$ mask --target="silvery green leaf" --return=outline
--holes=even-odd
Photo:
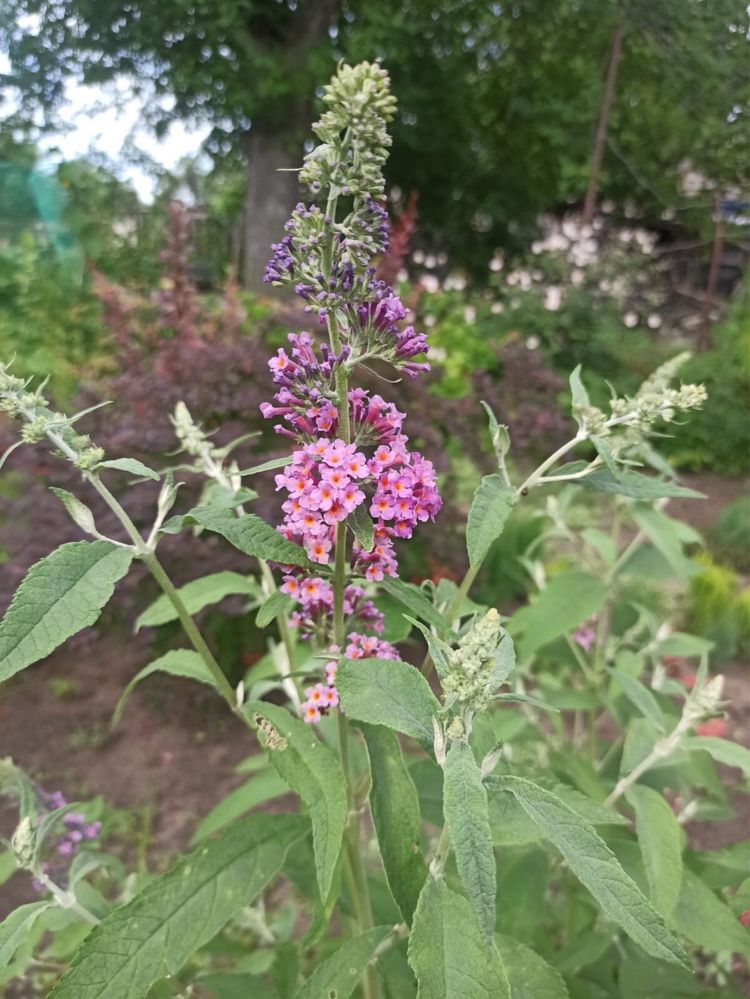
[[[508,936],[497,935],[496,942],[510,985],[510,999],[569,999],[569,993],[564,980],[558,971],[550,965],[533,949]]]
[[[680,894],[683,871],[682,855],[683,843],[683,834],[674,812],[661,793],[645,785],[635,784],[626,792],[626,798],[635,811],[637,837],[649,885],[649,894],[654,905],[664,918],[669,918]]]
[[[608,469],[604,468],[595,471],[577,480],[577,484],[586,488],[609,493],[614,493],[638,499],[678,498],[706,498],[703,494],[676,484],[628,470],[621,470],[616,479]]]
[[[205,607],[218,602],[231,595],[259,596],[260,589],[256,580],[236,572],[228,570],[207,575],[191,581],[177,590],[189,613],[194,615]],[[178,615],[173,605],[167,596],[162,594],[140,614],[135,623],[135,632],[144,627],[154,627],[177,619]]]
[[[286,614],[294,605],[294,601],[286,594],[277,590],[270,594],[258,611],[256,618],[256,625],[260,628],[264,628],[280,614]]]
[[[153,984],[165,976],[176,975],[191,955],[208,942],[237,911],[251,903],[280,869],[290,846],[310,828],[304,816],[259,814],[235,822],[216,837],[182,859],[170,872],[154,879],[127,904],[117,907],[90,933],[79,948],[68,970],[49,995],[57,999],[144,999]]]
[[[750,931],[741,925],[732,911],[688,866],[684,867],[680,894],[672,914],[672,924],[676,931],[687,937],[691,942],[712,952],[732,952],[747,956],[750,945]]]
[[[694,570],[691,562],[685,555],[683,551],[683,542],[678,531],[674,520],[655,508],[644,504],[635,504],[631,510],[631,515],[642,532],[664,557],[675,572],[680,578],[689,576]]]
[[[113,469],[126,472],[138,478],[144,478],[153,480],[157,480],[161,477],[161,473],[155,471],[137,459],[129,458],[104,460],[96,466],[97,470],[103,468]]]
[[[367,659],[363,660],[343,660],[338,667],[336,681],[343,711],[351,719],[377,725],[384,725],[416,739],[428,750],[432,750],[434,738],[433,719],[440,711],[440,706],[424,677],[415,666],[396,660]]]
[[[60,499],[66,510],[78,527],[86,533],[95,536],[97,531],[93,514],[89,507],[68,491],[57,487],[50,487],[50,491]]]
[[[284,467],[290,464],[293,460],[293,455],[286,456],[270,460],[243,470],[238,473],[241,477],[258,474],[268,471]]]
[[[490,685],[493,689],[501,685],[511,674],[516,666],[516,657],[514,644],[512,639],[508,633],[503,630],[500,641],[495,651],[495,663],[491,677]]]
[[[471,567],[480,567],[494,541],[501,535],[508,517],[515,501],[515,490],[507,485],[499,473],[484,477],[475,493],[469,513],[466,526],[466,543]]]
[[[443,617],[421,588],[394,577],[387,577],[380,582],[380,587],[401,603],[417,617],[434,627],[439,633],[444,634],[450,631],[449,623]]]
[[[450,665],[449,661],[452,650],[450,646],[441,639],[434,635],[430,629],[425,625],[408,615],[404,614],[404,618],[416,627],[423,635],[427,643],[430,656],[436,668],[439,677],[444,677],[448,670]]]
[[[329,957],[318,964],[312,974],[296,994],[295,999],[323,999],[323,997],[335,997],[335,999],[348,999],[357,987],[368,964],[374,957],[378,948],[393,930],[391,926],[379,926],[368,930],[347,940]]]
[[[487,402],[480,400],[480,403],[484,409],[488,417],[491,442],[497,458],[499,466],[503,467],[505,457],[510,449],[510,439],[508,427],[499,423],[493,411]]]
[[[507,629],[514,638],[521,635],[516,644],[520,655],[524,660],[537,650],[557,638],[575,629],[589,617],[600,610],[606,597],[606,592],[600,580],[590,574],[579,571],[564,571],[550,577],[544,589],[526,606],[517,611],[507,622]]]
[[[177,649],[170,651],[153,661],[137,673],[125,688],[117,703],[112,719],[112,727],[116,726],[119,722],[126,703],[136,685],[146,678],[158,672],[162,672],[175,676],[192,679],[214,687],[216,683],[200,655],[192,649]]]
[[[427,869],[421,851],[421,834],[419,800],[413,780],[405,762],[398,739],[392,730],[384,727],[360,724],[367,745],[372,783],[370,805],[387,881],[396,902],[406,922],[411,924],[419,895],[425,880]]]
[[[486,783],[488,789],[510,791],[544,836],[560,850],[572,871],[595,898],[607,916],[617,922],[634,941],[652,956],[673,963],[690,966],[679,942],[666,927],[662,918],[623,869],[618,860],[594,828],[554,794],[527,780],[514,776],[488,777]]]
[[[443,880],[429,876],[421,892],[408,945],[408,959],[418,981],[417,999],[510,999],[511,995],[509,984],[498,952],[494,947],[488,948],[477,925],[472,909],[464,897],[448,888]]]
[[[608,671],[621,687],[625,695],[644,717],[648,718],[659,731],[665,731],[665,719],[660,706],[652,691],[638,679],[618,669],[606,667]]]
[[[476,918],[486,945],[491,946],[495,925],[495,905],[496,883],[495,857],[489,823],[487,793],[482,781],[481,771],[467,742],[454,742],[448,750],[444,767],[443,805],[446,827],[449,831],[461,883]]]
[[[342,841],[348,813],[344,776],[339,760],[334,752],[318,738],[312,728],[283,708],[266,702],[252,702],[244,706],[243,710],[257,728],[260,741],[276,771],[302,799],[311,818],[318,884],[323,903],[328,899],[342,846]]]
[[[133,558],[132,550],[104,541],[82,541],[62,545],[32,567],[18,589],[0,625],[0,682],[45,657],[74,634],[95,622],[114,591],[115,583],[127,573]]]
[[[606,438],[593,435],[589,438],[594,446],[598,454],[602,459],[607,469],[614,478],[619,481],[621,470],[617,463],[614,452],[610,443]]]
[[[310,562],[304,549],[285,538],[258,516],[251,514],[244,514],[238,518],[230,509],[217,509],[210,507],[199,507],[190,511],[186,516],[208,530],[219,534],[245,554],[268,560],[305,567],[309,566]]]
[[[739,743],[712,736],[694,736],[685,742],[685,747],[688,751],[695,750],[703,750],[709,753],[716,761],[728,766],[741,769],[746,776],[750,776],[750,750]]]
[[[20,906],[10,913],[0,925],[0,972],[8,967],[18,949],[28,937],[38,917],[55,904],[48,901],[37,901]]]
[[[577,422],[581,422],[578,418],[577,414],[580,410],[590,406],[590,400],[581,378],[581,365],[578,365],[571,373],[569,379],[573,407],[573,414]]]
[[[363,551],[368,552],[372,551],[374,544],[374,523],[367,511],[365,503],[361,503],[349,516],[346,521]]]

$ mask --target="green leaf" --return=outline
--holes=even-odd
[[[620,480],[621,470],[618,466],[611,445],[607,439],[592,435],[590,440],[598,454],[602,459],[611,476],[618,481]]]
[[[469,904],[463,896],[449,889],[445,883],[429,876],[420,895],[408,947],[408,958],[418,980],[417,999],[510,999],[511,993],[505,973],[497,951],[486,946]]]
[[[659,643],[658,649],[659,655],[667,655],[691,657],[702,656],[709,653],[714,648],[714,643],[709,640],[683,632],[674,632],[663,641]]]
[[[436,628],[439,633],[445,633],[450,631],[449,625],[435,607],[433,603],[427,598],[421,588],[396,578],[387,577],[378,585],[384,590],[406,607],[412,614]]]
[[[114,590],[115,583],[126,574],[133,558],[133,551],[106,541],[81,541],[62,545],[31,568],[18,589],[0,625],[0,682],[45,657],[74,634],[95,623]]]
[[[419,802],[416,787],[404,760],[398,739],[390,729],[380,726],[361,724],[369,756],[372,785],[370,796],[370,805],[386,877],[392,894],[406,922],[411,924],[419,895],[425,880],[427,869],[421,851],[421,832]]]
[[[359,545],[363,551],[368,552],[372,551],[374,544],[374,523],[367,511],[365,503],[361,503],[347,519],[347,524],[352,531]]]
[[[615,678],[627,697],[643,716],[649,719],[657,729],[663,732],[665,728],[664,716],[657,700],[653,693],[638,679],[618,669],[607,667],[607,671]]]
[[[581,377],[581,365],[579,364],[571,373],[569,377],[569,382],[571,393],[574,416],[577,410],[590,406],[590,401],[588,393],[583,384]]]
[[[258,729],[259,740],[278,773],[301,798],[308,810],[312,824],[313,838],[318,883],[323,903],[328,898],[340,852],[348,811],[344,777],[339,760],[333,751],[318,738],[311,727],[295,717],[287,709],[264,702],[251,702],[243,708]]]
[[[637,837],[648,881],[650,897],[656,908],[665,918],[669,918],[680,894],[683,867],[682,860],[682,832],[673,811],[661,793],[645,785],[637,784],[630,787],[626,794],[627,799],[635,811]]]
[[[675,930],[685,936],[694,944],[714,952],[736,952],[746,957],[750,943],[750,932],[741,925],[729,907],[714,894],[690,868],[684,867],[681,891],[672,915],[672,924]]]
[[[545,910],[545,902],[549,873],[549,857],[546,849],[532,848],[520,850],[501,850],[498,860],[498,868],[496,914],[496,924],[499,932],[512,935],[516,940],[530,940]]]
[[[280,614],[286,614],[294,605],[294,601],[286,594],[277,589],[269,596],[260,608],[256,616],[256,625],[260,628],[264,628]]]
[[[275,772],[267,771],[259,774],[230,792],[201,820],[192,838],[191,845],[195,845],[258,805],[289,793],[289,785]]]
[[[230,509],[207,507],[199,507],[190,511],[186,516],[194,520],[206,529],[219,534],[244,554],[281,563],[307,567],[311,564],[304,549],[285,538],[272,527],[254,514],[244,514],[238,518]]]
[[[93,514],[89,507],[67,490],[55,487],[50,487],[50,491],[60,499],[71,518],[86,534],[96,535],[96,527]]]
[[[616,479],[608,469],[600,469],[578,480],[577,484],[589,489],[622,495],[637,499],[649,500],[663,498],[706,498],[703,494],[670,482],[647,476],[637,472],[628,470],[620,470]]]
[[[293,456],[290,455],[272,459],[257,465],[242,470],[239,474],[242,477],[258,474],[268,471],[277,469],[291,464],[293,460]]]
[[[513,792],[521,806],[549,840],[560,850],[574,874],[592,894],[608,917],[616,921],[635,942],[654,957],[687,966],[687,960],[678,940],[667,929],[662,919],[624,870],[615,856],[593,827],[587,823],[554,794],[522,778],[504,776],[486,779],[487,787]]]
[[[486,944],[491,946],[495,925],[496,870],[488,812],[487,792],[482,782],[481,771],[467,742],[454,742],[448,750],[444,766],[444,782],[443,805],[446,826],[450,835],[460,879],[476,918]]]
[[[29,935],[37,919],[43,912],[52,907],[54,903],[46,901],[36,901],[19,907],[9,914],[0,925],[0,971],[4,970],[11,962],[17,950]]]
[[[152,880],[132,901],[116,909],[91,932],[77,952],[70,968],[49,995],[55,999],[143,999],[157,980],[176,973],[194,952],[209,941],[238,910],[251,903],[281,868],[288,848],[304,834],[309,825],[302,816],[260,814],[235,822],[214,839],[182,859],[170,872]]]
[[[529,947],[507,936],[498,935],[496,939],[497,945],[510,986],[511,999],[568,999],[569,994],[563,978],[556,969],[552,968],[542,957]]]
[[[689,750],[706,750],[716,761],[726,765],[742,769],[746,776],[750,776],[750,750],[738,743],[713,736],[694,736],[685,743],[685,748]]]
[[[510,449],[511,443],[507,425],[499,424],[493,411],[487,402],[480,400],[480,403],[486,412],[488,419],[491,442],[497,458],[499,466],[503,468],[505,457]]]
[[[432,750],[434,739],[433,719],[441,709],[426,680],[415,666],[396,660],[367,659],[363,660],[343,660],[337,669],[336,682],[343,711],[351,719],[377,725],[383,725],[412,737],[428,749]]]
[[[683,543],[672,519],[661,512],[649,506],[638,504],[631,509],[631,514],[639,528],[664,557],[680,578],[691,573],[691,562],[683,553]]]
[[[516,494],[514,489],[506,485],[502,476],[498,473],[483,478],[474,495],[466,526],[466,542],[470,565],[475,568],[481,565],[492,544],[501,534],[514,503]]]
[[[233,571],[222,571],[195,579],[179,588],[178,592],[189,613],[193,615],[209,605],[214,604],[231,595],[241,595],[258,596],[259,590],[257,582],[253,579]],[[173,605],[166,595],[162,594],[140,614],[135,623],[135,632],[144,627],[155,627],[178,619],[178,615]]]
[[[348,940],[331,956],[318,965],[297,994],[296,999],[326,999],[330,997],[337,999],[348,999],[358,985],[366,966],[373,958],[378,948],[393,930],[391,926],[379,926],[364,932]]]
[[[103,468],[113,469],[123,471],[140,478],[145,478],[158,481],[161,475],[137,459],[129,458],[123,458],[121,459],[113,459],[100,462],[97,466],[97,470]]]
[[[545,587],[528,606],[522,608],[513,615],[507,623],[507,629],[514,638],[519,634],[524,635],[517,643],[519,654],[522,659],[528,658],[538,649],[564,634],[573,630],[589,617],[600,610],[607,594],[600,580],[589,574],[577,571],[558,573],[551,577]]]
[[[113,727],[119,724],[126,703],[137,684],[147,677],[158,672],[163,672],[175,676],[189,678],[215,687],[214,680],[200,655],[195,651],[188,649],[178,649],[169,651],[146,666],[128,683],[117,703],[111,722]]]
[[[404,615],[404,618],[421,632],[427,643],[429,654],[440,678],[444,677],[450,667],[449,658],[453,650],[451,646],[433,634],[429,627],[408,615]]]

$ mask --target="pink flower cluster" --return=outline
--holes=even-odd
[[[367,460],[363,454],[357,451],[355,444],[347,444],[343,441],[321,438],[294,453],[292,465],[276,477],[277,490],[286,489],[289,497],[282,505],[285,517],[279,529],[284,536],[304,546],[310,560],[322,564],[328,564],[335,539],[336,525],[347,518],[367,497],[359,487],[360,481],[369,475]]]
[[[326,681],[305,689],[306,699],[301,706],[304,721],[311,724],[319,722],[329,709],[338,705],[339,697],[335,682],[338,665],[338,660],[332,659],[325,666]],[[353,659],[362,659],[373,658],[398,660],[399,656],[398,652],[393,645],[374,636],[366,636],[352,631],[348,636],[348,643],[344,650],[344,658]],[[333,647],[331,652],[337,652],[339,648]]]
[[[286,489],[289,498],[281,505],[286,518],[279,529],[287,538],[303,545],[311,561],[327,565],[331,560],[337,524],[347,518],[367,497],[362,487],[372,487],[374,491],[369,511],[374,521],[375,545],[370,553],[354,544],[354,566],[373,582],[396,574],[397,565],[392,539],[411,537],[416,524],[434,518],[441,505],[432,464],[418,453],[406,451],[404,435],[394,435],[391,443],[379,445],[369,460],[353,445],[337,439],[320,438],[293,454],[293,464],[276,477],[277,489]]]
[[[323,634],[331,619],[333,611],[333,587],[331,583],[319,577],[299,578],[290,574],[285,576],[280,590],[299,602],[301,608],[293,612],[290,619],[291,624],[299,628],[300,637],[308,639],[317,634]],[[346,618],[350,621],[356,621],[378,633],[382,632],[384,624],[384,616],[370,600],[366,599],[365,591],[361,586],[350,585],[345,588],[343,608]]]

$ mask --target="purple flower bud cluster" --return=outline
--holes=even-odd
[[[54,845],[54,852],[65,861],[70,861],[86,843],[97,840],[101,831],[101,822],[97,820],[89,822],[84,814],[71,811],[64,814],[61,818],[62,829]],[[47,813],[66,807],[68,803],[61,791],[48,792],[42,789],[37,789],[37,797]],[[54,874],[58,881],[64,880],[64,872],[58,873],[51,861],[44,861],[41,866],[43,874]],[[33,885],[36,891],[43,892],[47,889],[38,879],[33,879]],[[39,815],[38,823],[42,822],[44,815]]]
[[[300,603],[300,609],[293,612],[290,619],[291,624],[299,628],[300,637],[305,639],[316,638],[324,645],[327,641],[329,628],[333,612],[333,587],[328,581],[319,577],[305,577],[300,570],[300,575],[286,574],[280,590]],[[364,589],[357,585],[350,585],[345,588],[343,607],[345,616],[351,624],[356,622],[381,634],[384,626],[384,616],[366,596]]]

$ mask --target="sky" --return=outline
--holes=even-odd
[[[142,201],[149,203],[153,198],[155,179],[148,171],[125,154],[127,148],[134,147],[164,168],[173,168],[185,156],[197,154],[208,133],[208,126],[192,127],[180,121],[174,122],[163,139],[157,139],[150,130],[138,126],[143,103],[130,94],[127,83],[106,87],[68,83],[66,90],[66,101],[59,114],[66,126],[65,132],[45,134],[37,144],[45,153],[41,166],[51,166],[61,161],[94,154],[106,157],[118,176],[132,185]],[[0,73],[9,72],[10,66],[6,55],[0,51]],[[115,110],[112,106],[115,102],[119,105]]]

